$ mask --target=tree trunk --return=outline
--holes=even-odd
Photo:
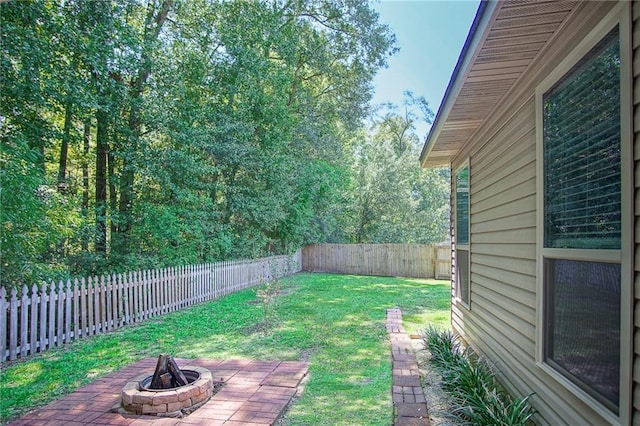
[[[72,113],[72,104],[70,99],[67,99],[65,110],[65,115],[64,126],[61,144],[60,152],[58,176],[57,188],[60,193],[65,193],[67,189],[67,182],[66,178],[67,174],[67,168],[68,150],[73,116]]]
[[[115,181],[115,158],[111,149],[107,154],[108,168],[108,173],[109,201],[109,209],[112,213],[117,211],[117,195]],[[118,221],[111,218],[110,225],[112,240],[112,250],[114,245],[113,239],[114,235],[118,232]]]
[[[89,155],[91,131],[91,119],[87,118],[83,125],[83,148],[84,156],[82,162],[83,189],[82,194],[82,215],[86,222],[89,218],[89,165],[88,161]],[[85,232],[82,234],[82,251],[88,251],[89,240]]]
[[[96,174],[95,197],[96,228],[95,245],[96,252],[106,254],[107,242],[107,228],[106,224],[107,202],[107,173],[108,137],[108,116],[106,111],[99,107],[96,113],[97,128],[96,147]]]
[[[141,132],[140,104],[145,85],[151,73],[152,65],[152,52],[154,43],[156,42],[173,4],[173,0],[164,0],[156,14],[155,1],[149,1],[144,32],[144,43],[137,75],[130,85],[132,89],[131,94],[131,107],[129,113],[129,128],[132,140],[126,145],[134,154],[137,150]],[[118,234],[118,239],[122,244],[122,248],[126,247],[126,237],[131,228],[131,221],[130,214],[133,202],[133,193],[135,178],[135,163],[128,154],[123,160],[120,184],[120,193]]]

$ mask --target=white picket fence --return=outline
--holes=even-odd
[[[9,293],[4,287],[0,287],[0,362],[20,358],[77,340],[104,333],[157,316],[172,312],[278,278],[300,272],[302,263],[301,251],[292,256],[278,256],[253,260],[231,261],[78,279],[64,282],[34,285],[29,289],[25,284],[19,292],[15,287]]]

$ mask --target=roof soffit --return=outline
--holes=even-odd
[[[518,80],[576,6],[577,1],[510,0],[497,2],[488,2],[489,7],[482,12],[491,16],[480,16],[481,22],[470,33],[439,110],[420,157],[421,166],[428,167],[448,165]]]

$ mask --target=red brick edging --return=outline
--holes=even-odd
[[[425,395],[422,388],[418,366],[411,342],[402,325],[402,313],[399,308],[387,309],[386,327],[390,337],[392,354],[394,421],[394,426],[430,425]]]
[[[152,358],[147,358],[97,380],[38,410],[27,414],[11,423],[12,426],[106,425],[158,426],[187,425],[263,426],[271,425],[279,418],[297,390],[297,386],[308,372],[308,363],[280,361],[222,360],[198,359],[192,360],[176,359],[178,365],[194,365],[210,370],[215,381],[224,381],[224,385],[208,402],[191,414],[182,418],[153,417],[112,412],[112,408],[118,405],[123,387],[129,380],[145,371],[153,373],[157,360]]]

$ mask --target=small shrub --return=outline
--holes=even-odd
[[[472,350],[461,345],[459,336],[447,330],[440,330],[430,325],[423,333],[423,344],[431,353],[431,361],[435,368],[439,370],[443,379],[443,388],[452,396],[452,401],[456,407],[455,414],[471,424],[484,425],[523,426],[529,424],[536,412],[529,403],[532,394],[522,398],[517,398],[512,400],[510,396],[501,390],[495,379],[495,373],[492,367],[485,359],[474,354]]]
[[[267,283],[255,293],[260,302],[261,302],[263,311],[263,330],[266,334],[271,328],[276,320],[276,315],[275,308],[276,300],[280,292],[280,283],[276,280]]]
[[[431,351],[432,361],[436,367],[443,368],[455,362],[453,359],[459,355],[459,345],[457,336],[452,331],[446,330],[441,331],[431,325],[423,332],[423,346]]]
[[[277,321],[276,308],[277,300],[282,290],[281,272],[276,262],[269,262],[269,268],[265,270],[262,279],[265,283],[261,288],[257,290],[256,295],[262,306],[263,320],[262,329],[266,335]]]

